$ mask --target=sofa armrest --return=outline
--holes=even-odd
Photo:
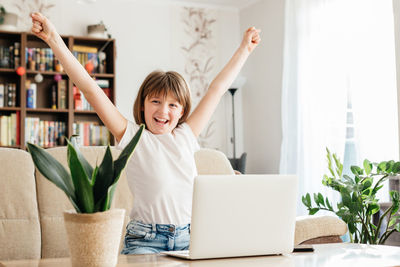
[[[340,219],[336,217],[330,216],[302,216],[296,218],[295,235],[294,245],[305,244],[335,243],[341,242],[340,236],[345,234],[347,231],[347,224]]]

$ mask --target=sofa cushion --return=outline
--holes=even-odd
[[[63,213],[65,210],[74,209],[64,192],[42,176],[38,170],[36,170],[37,188],[39,208],[39,212],[42,234],[42,258],[50,258],[65,257],[69,256],[68,243],[64,224]],[[123,172],[117,185],[113,200],[112,207],[121,208],[126,208],[126,214],[125,222],[129,222],[129,213],[133,203],[133,198],[129,190],[126,179],[125,173]],[[84,156],[92,166],[99,165],[103,158],[106,147],[81,147],[80,150]],[[67,151],[66,147],[50,148],[46,150],[68,169],[67,158]],[[118,157],[120,151],[112,147],[111,148],[114,160]]]
[[[19,149],[0,148],[0,159],[1,165],[0,184],[0,247],[0,259],[4,260],[9,259],[40,259],[40,253],[41,241],[40,234],[40,227],[38,213],[38,207],[36,197],[36,190],[34,172],[34,165],[28,152]]]
[[[235,174],[235,173],[228,159],[225,154],[220,151],[212,149],[203,148],[197,151],[194,155],[197,171],[199,175],[207,175],[212,174],[214,175]]]
[[[324,215],[325,216],[314,216],[308,215],[306,216],[300,216],[296,218],[295,235],[295,239],[294,244],[296,245],[300,244],[321,243],[330,243],[334,241],[340,241],[340,238],[332,237],[333,235],[338,237],[344,235],[347,231],[347,227],[346,223],[337,217]],[[325,237],[322,239],[315,239]],[[310,242],[306,242],[310,240]]]

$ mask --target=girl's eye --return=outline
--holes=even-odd
[[[157,104],[161,102],[157,100],[152,100],[152,104],[153,103]]]
[[[175,104],[170,104],[171,107],[176,108],[178,106]]]

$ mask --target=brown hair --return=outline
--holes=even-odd
[[[158,95],[163,95],[165,98],[170,92],[183,107],[183,114],[179,121],[178,120],[178,125],[186,121],[191,109],[191,100],[189,87],[183,77],[178,73],[174,71],[168,71],[166,72],[157,70],[150,73],[145,79],[140,87],[138,94],[135,101],[133,109],[133,113],[135,120],[137,124],[146,124],[143,109],[145,100],[148,95],[150,97]]]

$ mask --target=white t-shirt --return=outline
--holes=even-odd
[[[156,135],[147,130],[144,131],[132,157],[128,162],[125,170],[130,189],[134,196],[134,205],[130,214],[130,218],[146,223],[169,224],[181,225],[190,223],[191,217],[193,181],[197,173],[194,157],[194,152],[200,148],[196,138],[188,124],[184,123],[174,129],[173,133],[168,134]],[[116,148],[122,149],[128,144],[139,128],[135,123],[128,121],[127,128],[122,138]]]

